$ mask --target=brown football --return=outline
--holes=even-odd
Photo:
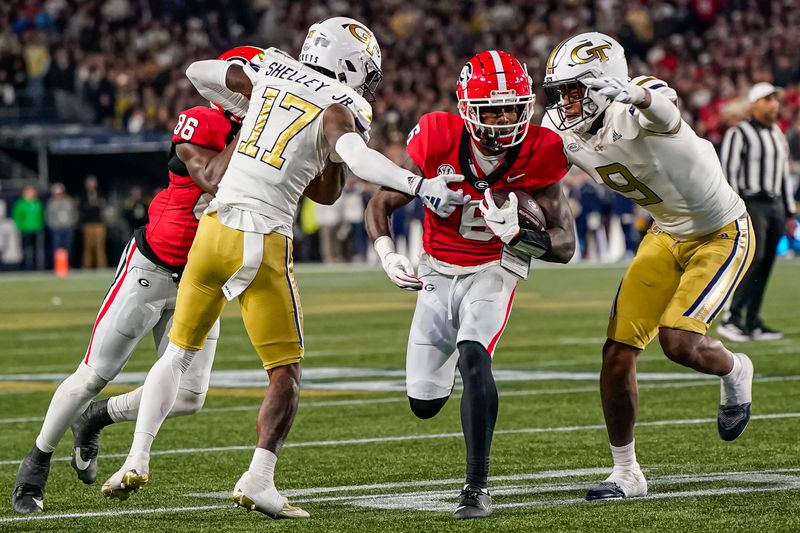
[[[502,207],[506,203],[511,192],[516,194],[518,202],[518,214],[520,227],[523,229],[538,230],[544,230],[546,227],[546,220],[543,211],[536,201],[528,194],[520,190],[508,189],[491,189],[495,203],[498,207]]]

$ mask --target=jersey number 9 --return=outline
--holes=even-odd
[[[619,163],[615,163],[595,168],[598,173],[605,184],[611,189],[621,194],[632,201],[643,207],[659,203],[663,201],[658,195],[643,183],[635,178],[628,168]],[[622,180],[612,178],[612,176],[621,178]]]

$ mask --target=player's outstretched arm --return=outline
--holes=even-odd
[[[249,100],[245,95],[249,95],[252,91],[256,72],[248,65],[244,67],[227,61],[217,60],[204,60],[192,63],[186,70],[186,74],[190,81],[204,98],[219,105],[224,109],[239,117],[245,116],[249,105]]]
[[[416,277],[411,263],[408,258],[395,252],[395,246],[390,234],[390,217],[394,211],[410,202],[414,198],[412,196],[389,189],[381,188],[371,199],[368,204],[365,215],[365,223],[367,232],[381,261],[383,267],[389,277],[397,286],[406,290],[421,290],[422,282]]]
[[[464,195],[462,190],[453,191],[446,185],[451,182],[463,181],[464,177],[459,175],[445,175],[427,179],[411,173],[396,165],[382,154],[368,147],[362,137],[356,131],[353,115],[347,108],[339,104],[334,104],[324,111],[323,122],[324,134],[329,144],[355,175],[367,181],[410,195],[419,197],[427,207],[443,218],[449,216],[457,207],[469,201],[470,197]]]
[[[311,181],[304,191],[304,196],[319,204],[328,205],[334,204],[342,194],[343,189],[347,174],[347,166],[343,163],[336,163],[329,160],[321,174]]]
[[[639,123],[643,128],[657,133],[672,134],[679,130],[681,123],[679,110],[668,98],[659,92],[646,89],[631,81],[610,77],[601,78],[587,78],[582,81],[585,85],[612,101],[620,102],[633,105],[640,111]]]
[[[193,181],[206,192],[215,195],[219,184],[228,166],[235,147],[239,140],[239,133],[236,137],[220,152],[189,143],[176,144],[176,154],[186,167]]]

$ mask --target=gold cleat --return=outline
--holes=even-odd
[[[113,499],[117,499],[123,501],[128,499],[130,495],[136,492],[145,486],[149,480],[149,474],[140,474],[135,470],[130,470],[124,474],[119,488],[112,487],[110,483],[106,482],[101,489],[102,494],[107,497]]]
[[[232,495],[234,507],[239,507],[244,508],[247,512],[256,511],[261,512],[274,519],[303,519],[310,518],[309,513],[302,509],[289,504],[288,500],[284,499],[283,507],[279,512],[275,514],[263,509],[258,509],[256,503],[250,498],[244,494],[241,490],[237,490]]]

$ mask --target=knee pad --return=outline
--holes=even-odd
[[[434,417],[443,408],[450,396],[446,397],[429,400],[424,400],[408,397],[409,401],[410,407],[415,416],[421,419],[428,419]]]
[[[179,389],[177,397],[169,416],[184,416],[193,414],[199,412],[203,407],[207,392],[198,393],[183,389]]]
[[[64,381],[68,393],[72,394],[84,391],[88,392],[93,397],[100,393],[109,381],[98,375],[93,368],[85,364],[80,364],[76,371]]]

